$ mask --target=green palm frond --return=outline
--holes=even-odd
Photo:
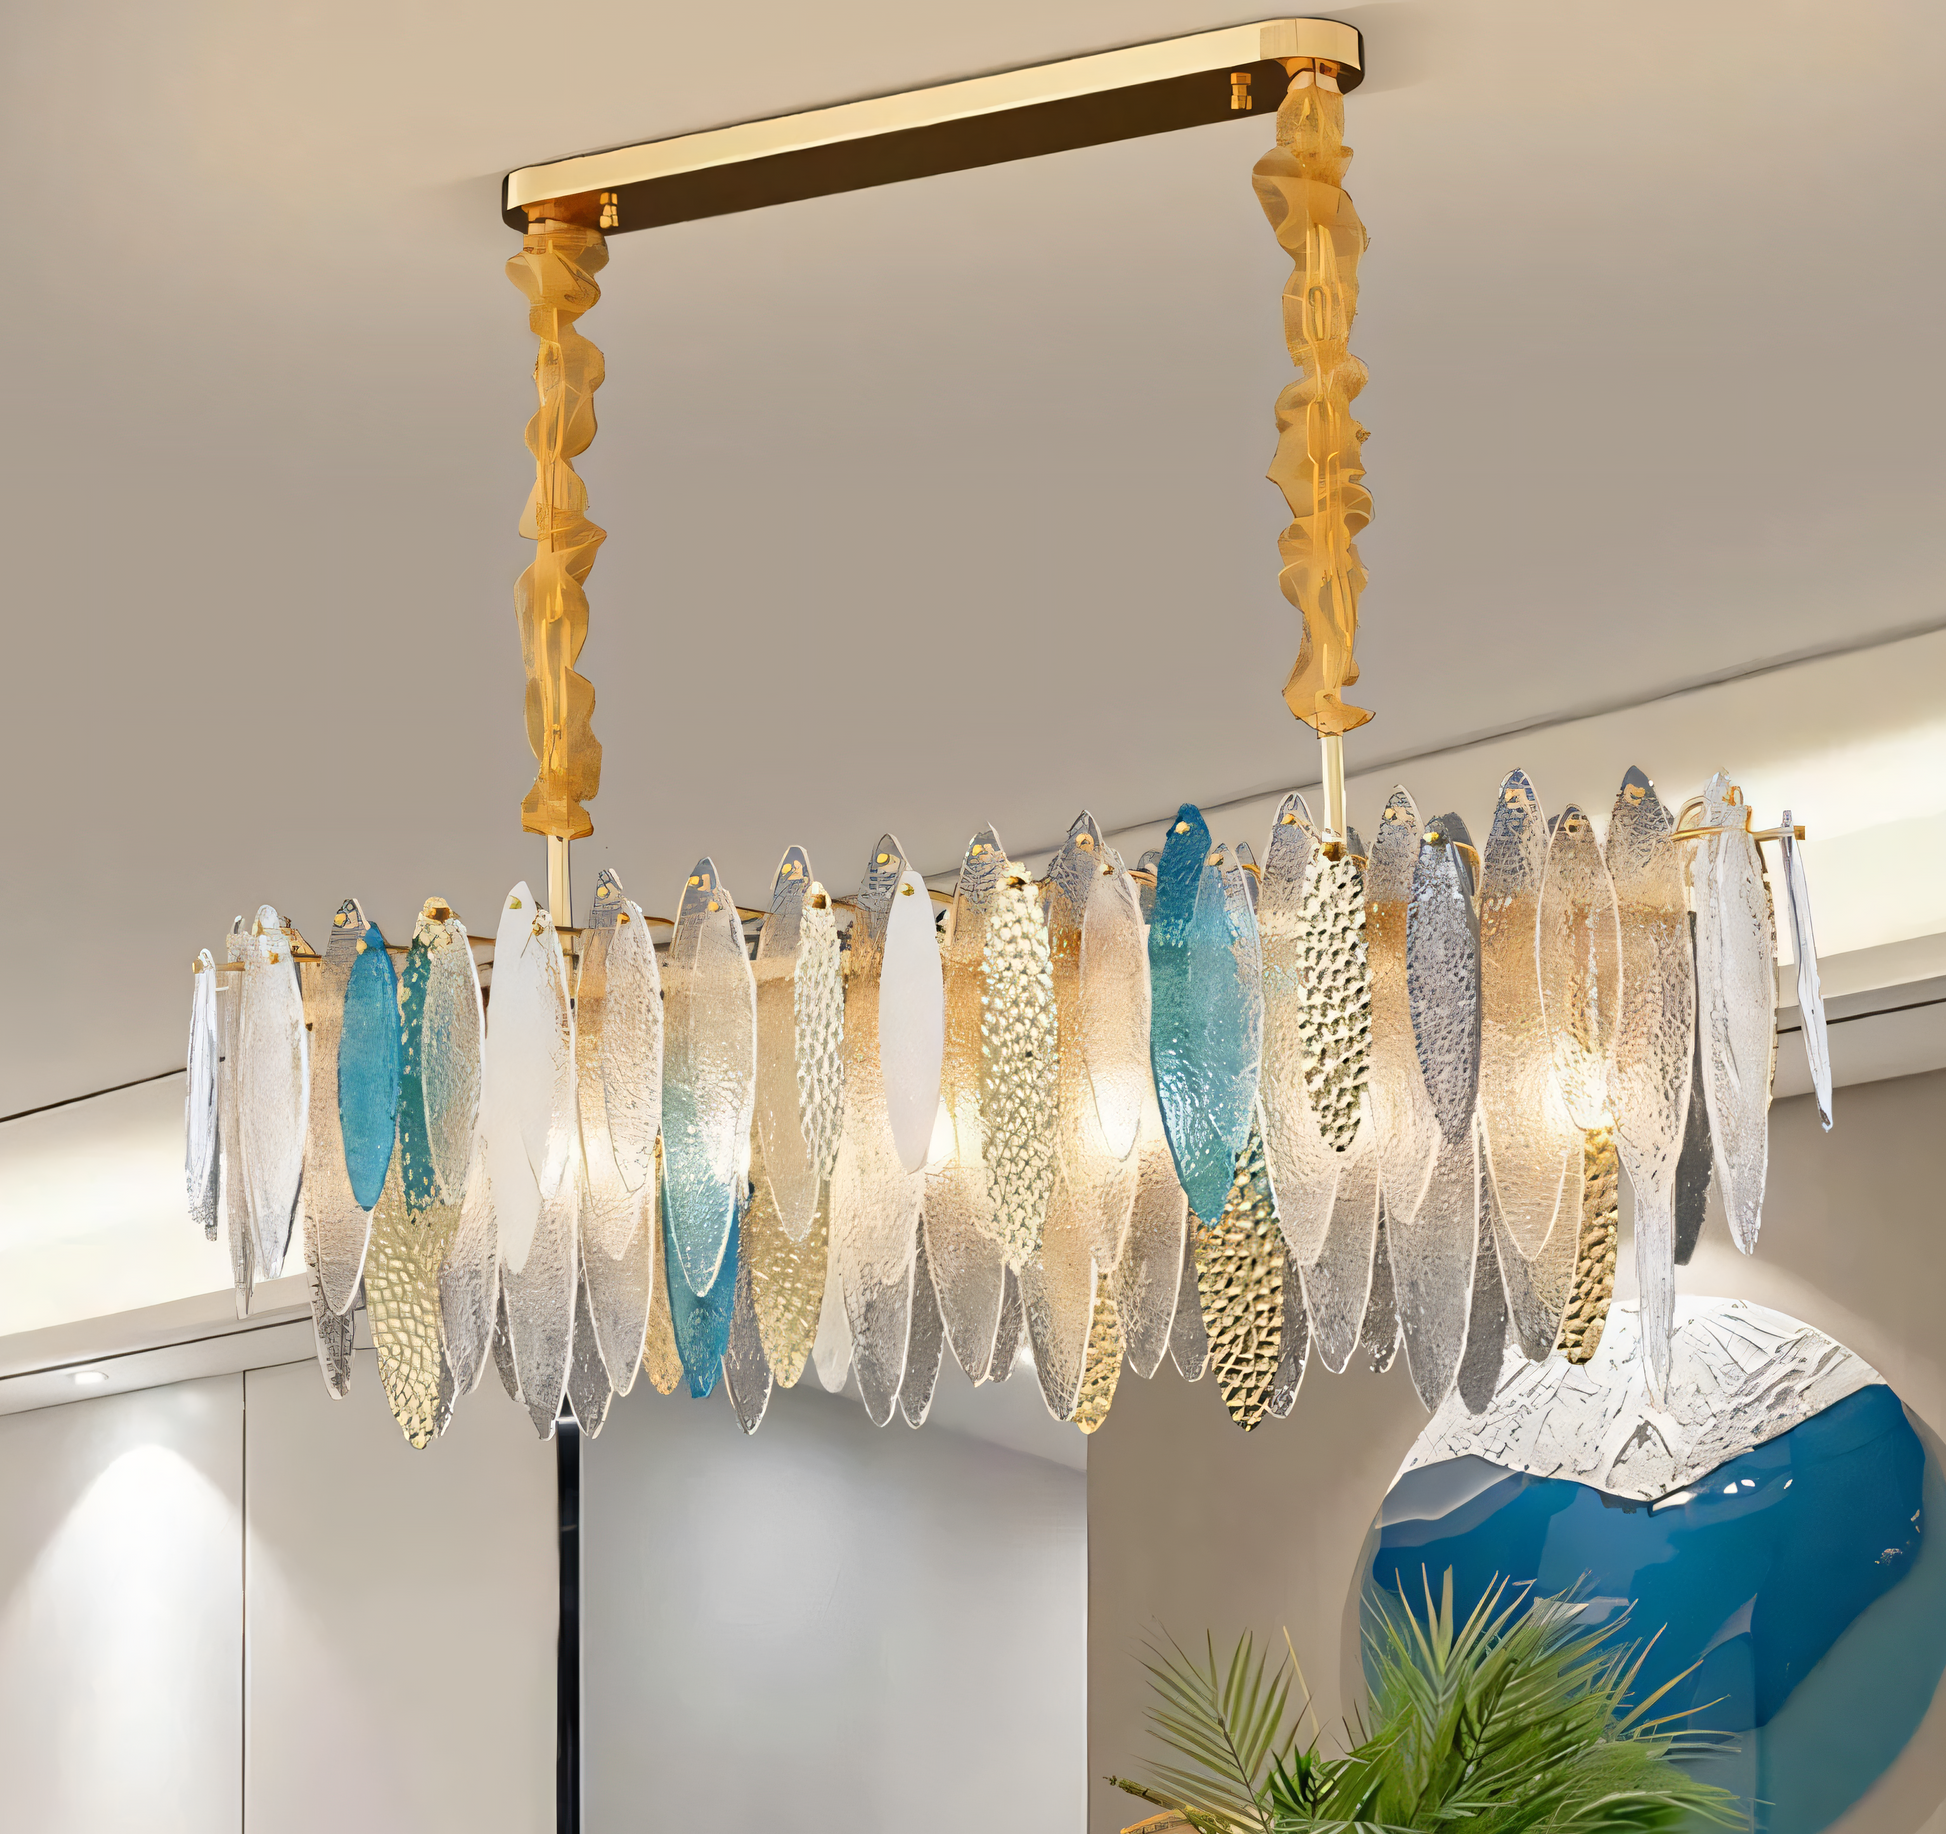
[[[1157,1767],[1154,1788],[1122,1781],[1121,1787],[1183,1813],[1200,1834],[1403,1834],[1404,1829],[1462,1834],[1654,1834],[1693,1816],[1733,1827],[1735,1797],[1689,1776],[1671,1760],[1722,1750],[1720,1738],[1686,1728],[1687,1716],[1653,1713],[1681,1676],[1630,1705],[1648,1649],[1616,1642],[1628,1614],[1601,1628],[1582,1623],[1587,1604],[1573,1595],[1535,1600],[1528,1589],[1497,1580],[1464,1619],[1457,1614],[1449,1570],[1436,1597],[1426,1579],[1422,1612],[1406,1596],[1375,1608],[1366,1634],[1372,1709],[1342,1757],[1297,1742],[1309,1699],[1286,1725],[1296,1652],[1272,1671],[1246,1634],[1220,1669],[1211,1638],[1200,1662],[1172,1642],[1146,1662],[1158,1699],[1149,1716],[1159,1738],[1181,1762]]]

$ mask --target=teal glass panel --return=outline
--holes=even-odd
[[[666,1201],[658,1207],[663,1218],[664,1258],[674,1335],[691,1396],[702,1399],[713,1392],[728,1348],[735,1305],[741,1214],[741,1205],[733,1213],[728,1239],[714,1280],[706,1294],[696,1297],[681,1274]]]
[[[398,981],[378,925],[368,925],[348,979],[338,1060],[338,1105],[347,1172],[355,1201],[365,1210],[373,1209],[383,1191],[394,1148],[401,1089],[402,1041]]]
[[[1180,1181],[1198,1218],[1220,1217],[1234,1176],[1236,1156],[1248,1139],[1261,1056],[1262,1021],[1261,960],[1254,913],[1240,887],[1226,893],[1225,873],[1213,859],[1208,827],[1196,807],[1181,806],[1159,859],[1148,943],[1152,993],[1151,1060],[1165,1132]]]

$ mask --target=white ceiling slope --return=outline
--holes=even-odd
[[[512,610],[531,354],[496,206],[498,174],[513,164],[1233,22],[1239,9],[1175,0],[577,5],[69,1],[0,19],[0,133],[15,215],[6,288],[9,752],[0,1114],[180,1064],[189,955],[264,899],[313,927],[349,892],[396,932],[435,890],[484,927],[507,884],[540,868],[516,815],[529,776]],[[844,886],[884,827],[927,869],[947,868],[985,820],[1022,853],[1054,840],[1084,801],[1113,829],[1312,777],[1312,752],[1277,698],[1296,634],[1275,586],[1270,404],[1287,372],[1276,308],[1284,267],[1248,189],[1268,119],[619,238],[587,331],[608,353],[602,432],[584,468],[609,541],[593,576],[592,675],[607,771],[580,877],[611,861],[653,910],[706,850],[752,903],[790,840]],[[1374,234],[1356,346],[1371,368],[1364,694],[1381,718],[1353,741],[1354,768],[1653,696],[1704,678],[1946,623],[1940,223],[1946,219],[1946,10],[1919,0],[1610,0],[1396,0],[1341,9],[1366,31],[1372,77],[1348,104],[1352,190]],[[1871,720],[1870,700],[1826,710],[1839,732]]]

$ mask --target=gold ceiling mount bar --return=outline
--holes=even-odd
[[[1371,497],[1363,482],[1362,445],[1367,432],[1350,411],[1367,373],[1348,346],[1357,304],[1357,266],[1369,239],[1342,182],[1351,154],[1343,139],[1343,65],[1315,50],[1284,59],[1290,81],[1277,117],[1277,144],[1253,169],[1254,188],[1275,235],[1294,265],[1283,294],[1286,342],[1299,376],[1280,393],[1275,409],[1279,441],[1268,477],[1282,489],[1293,518],[1280,539],[1280,588],[1302,619],[1299,653],[1283,692],[1292,714],[1319,732],[1328,835],[1338,841],[1347,834],[1342,736],[1373,716],[1342,698],[1359,675],[1354,655],[1359,599],[1366,577],[1355,542],[1371,518]]]

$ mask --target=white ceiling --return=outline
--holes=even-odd
[[[0,22],[9,245],[7,962],[0,980],[0,1114],[180,1064],[190,954],[264,899],[313,927],[350,891],[396,933],[433,890],[477,917],[542,859],[516,813],[529,776],[512,610],[531,352],[496,204],[509,165],[1263,16],[1182,0],[577,5],[67,1]],[[1278,699],[1296,635],[1277,588],[1269,406],[1287,372],[1276,308],[1284,267],[1248,189],[1267,118],[617,239],[588,332],[608,354],[602,433],[583,468],[610,539],[592,578],[591,674],[607,771],[577,879],[612,861],[652,911],[705,850],[752,903],[790,840],[841,886],[885,827],[935,871],[987,820],[1021,853],[1053,841],[1085,801],[1111,829],[1310,777],[1313,754]],[[1365,683],[1381,719],[1353,742],[1356,767],[1946,620],[1942,352],[1946,10],[1920,2],[1394,0],[1339,10],[1366,31],[1372,76],[1348,104],[1352,191],[1374,235],[1355,346],[1371,366]]]

